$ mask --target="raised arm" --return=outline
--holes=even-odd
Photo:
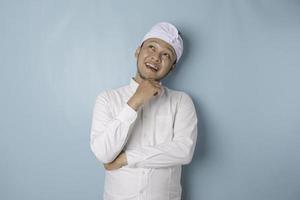
[[[174,135],[173,140],[165,143],[160,144],[156,146],[142,146],[141,148],[133,149],[126,150],[125,152],[127,159],[128,167],[133,167],[156,168],[167,167],[177,165],[182,165],[189,164],[192,159],[196,143],[197,137],[197,117],[194,105],[191,98],[185,93],[183,93],[179,102],[175,119],[174,128]]]
[[[137,111],[132,108],[126,103],[125,103],[120,111],[115,118],[110,111],[109,99],[106,93],[107,92],[103,92],[97,96],[93,111],[92,124],[90,132],[90,146],[92,151],[98,160],[104,163],[108,163],[113,161],[119,154],[122,150],[125,145],[130,134],[130,131],[137,117]]]

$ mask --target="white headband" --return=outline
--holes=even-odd
[[[165,22],[161,22],[156,24],[150,29],[150,30],[144,37],[141,42],[141,45],[146,39],[153,38],[158,38],[163,40],[169,44],[173,47],[176,53],[177,59],[176,61],[177,63],[182,54],[183,50],[183,41],[176,27],[173,25],[169,23]]]

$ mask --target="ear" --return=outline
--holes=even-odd
[[[140,52],[141,48],[140,46],[136,49],[135,54],[136,59],[137,58]]]
[[[176,64],[173,64],[170,70],[170,72],[174,70],[176,66]]]

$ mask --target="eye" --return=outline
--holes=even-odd
[[[149,48],[153,51],[155,51],[155,47],[153,45],[149,45]]]
[[[163,55],[168,58],[170,58],[170,54],[166,53],[163,54]]]

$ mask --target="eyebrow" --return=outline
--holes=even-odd
[[[172,52],[175,51],[170,48],[171,47],[166,46],[166,47],[175,57],[176,53]],[[160,46],[162,45],[160,45],[155,41],[149,41],[149,43],[154,43]]]

